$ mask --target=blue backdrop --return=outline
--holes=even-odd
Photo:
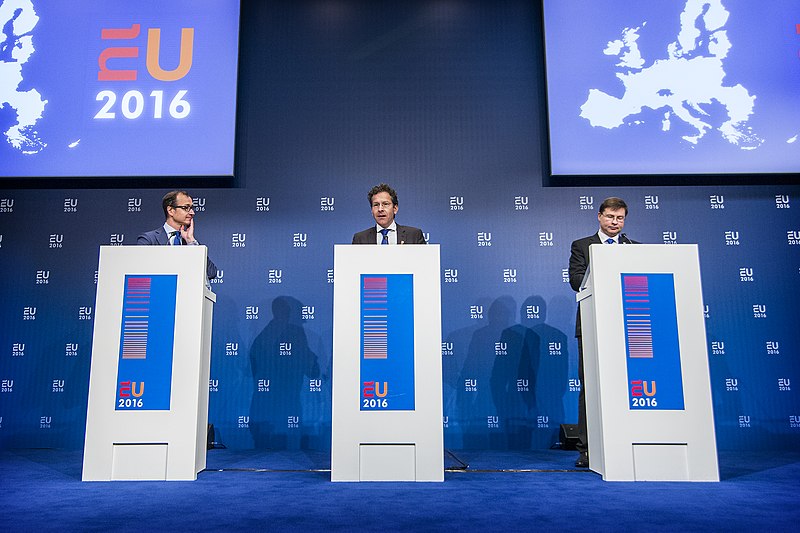
[[[222,272],[212,286],[218,297],[213,328],[210,419],[227,447],[330,448],[333,248],[372,223],[366,193],[373,184],[386,180],[399,191],[399,222],[422,227],[430,242],[441,243],[445,445],[449,448],[531,449],[548,447],[557,440],[559,423],[575,423],[578,387],[574,330],[575,304],[566,273],[570,241],[597,231],[596,209],[605,196],[622,195],[631,207],[625,233],[644,243],[699,243],[717,437],[721,448],[797,447],[800,442],[798,337],[794,307],[800,296],[800,186],[628,187],[542,188],[545,123],[538,7],[531,1],[502,2],[341,2],[247,2],[243,5],[237,144],[237,188],[190,190],[198,207],[196,234]],[[164,222],[159,199],[171,186],[167,178],[160,189],[101,190],[90,187],[67,190],[0,190],[0,443],[5,447],[81,447],[83,442],[99,245],[134,244],[137,235]]]

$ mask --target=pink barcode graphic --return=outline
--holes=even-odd
[[[386,277],[364,277],[362,289],[362,351],[364,359],[388,359],[388,318],[387,314],[388,294]]]
[[[628,356],[632,358],[653,358],[653,345],[652,322],[648,281],[647,276],[623,276],[623,306],[625,319],[626,337],[628,348]]]
[[[123,304],[122,331],[122,359],[146,359],[150,311],[151,277],[130,277],[126,279],[125,295]]]

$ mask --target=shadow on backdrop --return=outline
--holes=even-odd
[[[302,408],[301,394],[307,378],[319,378],[320,371],[317,355],[310,349],[302,319],[302,303],[296,299],[288,296],[279,296],[272,301],[273,318],[255,339],[250,351],[250,358],[253,380],[256,385],[251,402],[249,426],[256,448],[299,449],[308,446],[303,437],[301,420]]]
[[[538,352],[534,358],[535,378],[536,417],[533,422],[537,427],[532,444],[532,448],[545,448],[558,441],[559,424],[567,423],[564,406],[564,397],[567,391],[569,362],[568,339],[565,333],[547,323],[548,308],[543,297],[534,295],[527,298],[520,309],[520,319],[522,324],[533,332],[539,340]]]

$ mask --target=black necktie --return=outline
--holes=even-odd
[[[390,231],[390,229],[385,228],[379,231],[382,235],[382,238],[381,245],[388,245],[389,243],[388,238],[388,234]]]

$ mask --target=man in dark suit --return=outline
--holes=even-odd
[[[590,245],[611,244],[638,244],[631,240],[622,232],[628,212],[627,204],[621,198],[611,197],[604,200],[599,209],[598,214],[599,230],[593,235],[574,241],[571,246],[571,253],[569,261],[569,278],[571,287],[577,292],[580,288],[585,274],[589,265],[589,249]],[[578,342],[578,369],[581,386],[578,403],[578,438],[577,449],[581,453],[574,466],[581,468],[589,468],[588,444],[586,422],[585,390],[580,310],[578,310],[575,335]]]
[[[397,193],[388,184],[380,184],[372,188],[368,194],[368,198],[376,225],[363,231],[356,233],[353,237],[352,244],[426,244],[422,231],[418,228],[396,224],[395,217],[398,210]]]
[[[186,191],[175,190],[168,193],[162,198],[162,206],[166,219],[162,227],[144,233],[138,236],[136,244],[143,245],[200,245],[194,236],[194,213],[193,201]],[[217,277],[217,268],[211,260],[207,258],[207,278],[212,279]]]

